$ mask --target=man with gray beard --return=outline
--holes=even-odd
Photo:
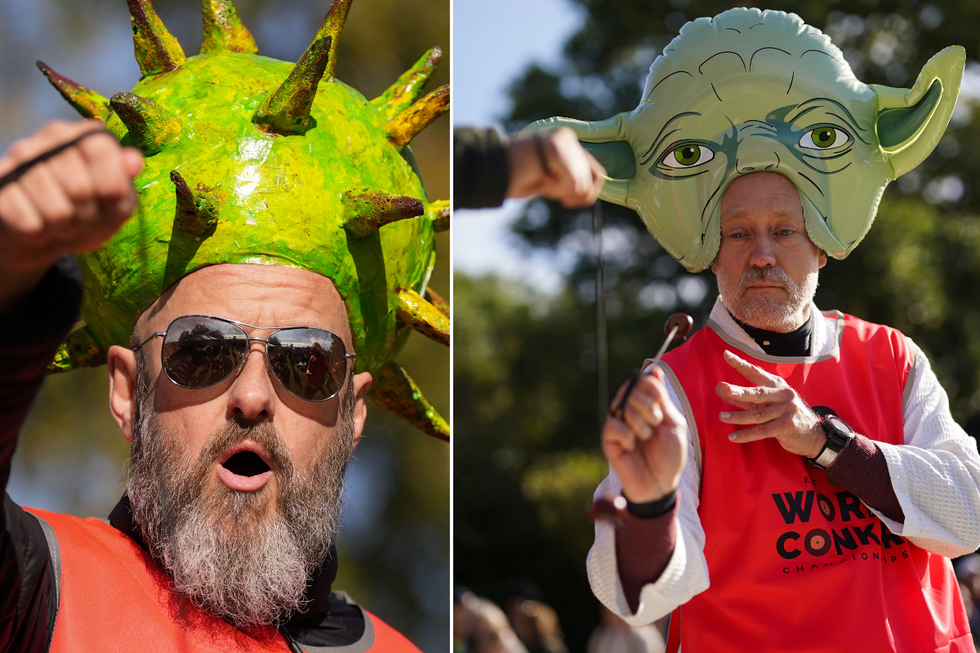
[[[352,338],[346,306],[332,280],[309,270],[275,265],[219,264],[196,269],[171,286],[139,316],[129,347],[109,346],[110,411],[133,450],[126,493],[105,522],[19,507],[5,495],[0,520],[0,651],[288,651],[362,653],[379,650],[418,653],[406,638],[332,587],[338,569],[334,540],[338,529],[345,469],[363,429],[371,373],[354,371]],[[78,266],[71,253],[99,246],[127,219],[137,202],[132,183],[142,166],[142,157],[90,123],[53,123],[0,159],[0,225],[0,435],[0,487],[6,487],[17,436],[54,353],[75,321],[82,293]]]
[[[602,447],[612,471],[596,492],[597,499],[614,499],[617,520],[598,522],[587,568],[594,593],[608,607],[634,626],[649,623],[672,612],[668,651],[683,641],[683,650],[933,650],[972,651],[972,639],[947,557],[971,553],[980,543],[980,460],[975,442],[952,420],[947,398],[921,349],[897,331],[833,311],[820,313],[813,302],[819,272],[828,258],[808,236],[799,192],[785,176],[770,172],[740,173],[724,191],[720,211],[721,246],[712,265],[720,295],[704,328],[619,389],[602,433]],[[845,598],[861,606],[858,613],[835,608]]]
[[[209,438],[195,465],[188,466],[179,435],[162,428],[151,407],[147,368],[141,351],[137,358],[136,407],[133,442],[126,493],[132,505],[133,514],[153,555],[162,562],[174,579],[174,589],[193,598],[197,604],[240,627],[273,622],[280,615],[301,609],[307,580],[333,550],[332,543],[339,529],[344,473],[354,447],[353,421],[354,393],[348,393],[342,407],[340,432],[308,472],[298,473],[273,424],[231,421]],[[218,485],[215,495],[204,493],[208,475],[223,450],[241,441],[252,441],[264,449],[282,481],[274,515],[267,519],[262,508],[269,497],[266,487],[254,493],[239,493]]]

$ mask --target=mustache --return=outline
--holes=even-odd
[[[273,473],[280,477],[291,478],[294,471],[292,457],[273,424],[267,421],[251,423],[239,418],[227,422],[221,429],[210,436],[199,455],[197,465],[198,477],[202,478],[212,466],[218,463],[223,452],[229,447],[244,440],[254,441],[264,449],[268,457]]]
[[[785,286],[790,284],[791,282],[787,273],[781,269],[765,267],[749,267],[743,274],[740,281],[741,289],[744,290],[749,284],[759,282],[780,283]]]

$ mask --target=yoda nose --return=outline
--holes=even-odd
[[[774,134],[770,132],[756,129],[752,129],[755,133],[745,134],[745,132],[740,133],[741,139],[738,147],[736,159],[736,171],[740,174],[777,169],[781,162],[781,156],[779,152],[783,147],[781,143],[774,138]]]

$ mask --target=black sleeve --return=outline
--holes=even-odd
[[[53,267],[25,302],[15,309],[0,316],[0,491],[4,491],[4,500],[0,506],[0,642],[0,653],[47,651],[57,608],[56,579],[44,533],[37,519],[12,502],[6,492],[17,437],[33,401],[41,387],[47,366],[77,317],[82,294],[79,268],[73,257],[66,257]]]
[[[458,128],[453,132],[453,203],[455,208],[479,208],[500,206],[504,202],[509,181],[509,171],[507,157],[507,140],[501,138],[494,129]]]

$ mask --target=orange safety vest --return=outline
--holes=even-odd
[[[968,621],[950,561],[893,534],[857,497],[832,483],[825,472],[809,464],[803,457],[785,451],[774,438],[743,444],[729,442],[727,435],[739,427],[720,423],[718,413],[733,408],[714,393],[720,381],[742,386],[754,385],[722,360],[726,349],[788,382],[810,406],[828,406],[858,433],[881,442],[903,445],[903,394],[912,364],[905,339],[899,331],[833,312],[824,316],[843,326],[838,353],[817,358],[778,358],[743,350],[732,341],[727,342],[709,325],[663,358],[683,389],[697,428],[702,464],[699,516],[705,532],[705,551],[711,586],[679,609],[681,650],[686,653],[738,651],[761,653],[856,651],[866,652],[974,652]]]
[[[86,519],[34,509],[28,510],[53,529],[60,555],[59,606],[50,649],[52,653],[118,652],[134,653],[263,652],[290,653],[289,643],[274,625],[268,625],[247,633],[196,607],[186,596],[173,592],[171,579],[143,548],[126,535],[108,524],[93,518]],[[419,653],[418,649],[399,633],[370,613],[364,610],[365,634],[359,642],[343,648],[345,652]],[[320,653],[330,649],[318,647]]]

